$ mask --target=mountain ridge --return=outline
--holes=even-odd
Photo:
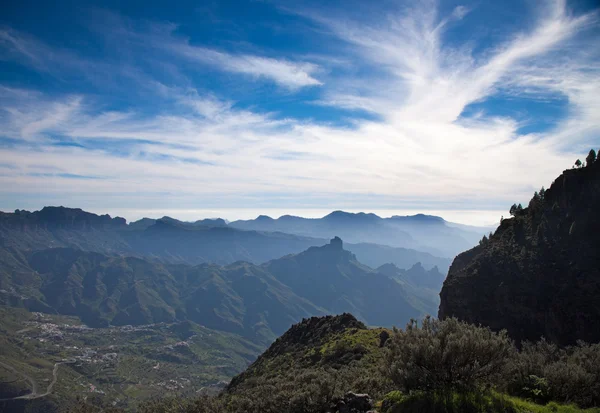
[[[303,317],[352,311],[370,325],[386,325],[401,324],[432,309],[432,303],[425,307],[414,304],[413,298],[421,287],[413,285],[404,286],[392,278],[358,262],[354,254],[344,249],[341,239],[335,238],[322,247],[311,247],[302,253],[289,255],[258,265],[240,261],[224,266],[204,263],[195,266],[148,261],[142,258],[117,256],[70,248],[56,248],[24,252],[4,248],[0,250],[6,258],[0,267],[0,301],[4,304],[49,313],[77,316],[92,327],[137,325],[188,320],[210,328],[233,333],[267,343]]]
[[[409,216],[393,216],[389,218],[384,218],[372,213],[351,213],[337,210],[321,218],[305,218],[286,215],[276,219],[263,216],[253,220],[239,220],[230,222],[229,226],[246,230],[279,231],[296,235],[316,237],[327,237],[336,234],[349,243],[359,243],[363,242],[379,244],[384,243],[392,247],[407,248],[412,248],[439,256],[451,257],[474,245],[483,234],[489,232],[487,227],[471,227],[447,222],[442,217],[420,214]]]
[[[129,224],[120,218],[111,218],[107,215],[100,216],[77,209],[58,207],[46,207],[41,211],[30,212],[0,213],[0,246],[29,250],[43,249],[49,247],[72,247],[112,255],[135,256],[172,263],[198,264],[204,262],[213,262],[224,265],[240,260],[244,260],[258,264],[292,253],[298,253],[310,247],[324,244],[330,238],[315,238],[277,232],[243,230],[231,227],[218,220],[204,220],[188,223],[166,217],[156,220],[146,218]],[[408,248],[395,248],[377,244],[360,243],[349,244],[349,248],[359,256],[360,260],[373,267],[389,262],[394,262],[401,267],[406,268],[419,261],[428,268],[438,265],[445,272],[450,263],[449,259]],[[55,215],[76,217],[69,220],[53,221],[54,214],[47,214],[46,211],[54,211]]]

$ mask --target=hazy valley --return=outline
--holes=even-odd
[[[123,219],[95,215],[76,209],[49,207],[37,212],[18,211],[0,214],[2,257],[0,265],[0,299],[4,307],[2,327],[6,345],[4,359],[20,360],[15,371],[10,372],[18,384],[8,386],[3,396],[17,398],[13,403],[45,406],[46,397],[38,397],[47,380],[57,378],[48,396],[49,400],[72,400],[72,393],[94,398],[103,405],[134,406],[155,394],[154,390],[191,397],[203,388],[216,388],[238,373],[290,325],[310,316],[351,312],[369,325],[392,327],[437,311],[440,290],[450,260],[421,251],[373,243],[346,244],[339,238],[327,240],[280,232],[240,229],[219,219],[190,223],[167,218],[126,223]],[[329,231],[352,232],[358,242],[361,235],[380,231],[380,223],[363,222],[364,214],[343,214],[344,220]],[[435,217],[405,217],[414,233],[421,224],[426,232],[437,231],[464,241],[464,230],[455,231],[451,225]],[[23,376],[36,381],[35,393],[28,383]],[[36,353],[32,361],[27,354]]]

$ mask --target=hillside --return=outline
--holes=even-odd
[[[227,388],[224,396],[235,401],[232,411],[274,412],[281,411],[311,411],[343,396],[346,391],[352,390],[358,393],[368,393],[372,396],[382,396],[392,387],[390,382],[380,374],[379,369],[384,355],[383,345],[390,332],[384,329],[369,329],[350,314],[343,314],[338,316],[316,317],[305,319],[293,326],[279,338],[253,363],[244,372],[233,379]],[[288,399],[282,389],[289,389],[292,399]],[[273,395],[275,388],[278,393]]]
[[[435,314],[439,306],[439,292],[446,276],[440,273],[437,266],[427,271],[419,262],[407,270],[401,269],[392,263],[388,263],[377,268],[376,271],[398,282],[405,290],[410,292],[406,299],[415,307],[421,309],[423,314]]]
[[[600,400],[597,384],[600,373],[594,363],[600,355],[600,346],[580,345],[574,348],[559,350],[542,341],[519,352],[506,334],[492,332],[489,328],[467,324],[454,319],[438,320],[427,318],[420,322],[411,322],[404,330],[370,329],[349,313],[336,316],[310,317],[292,326],[243,372],[235,377],[218,397],[187,400],[169,399],[144,404],[141,412],[188,413],[245,413],[250,412],[273,413],[287,412],[298,413],[409,413],[424,412],[457,413],[598,413]]]
[[[287,287],[259,267],[244,263],[222,267],[207,264],[198,266],[173,265],[169,266],[131,257],[114,257],[67,248],[55,248],[27,254],[22,272],[28,272],[30,279],[24,283],[22,278],[13,281],[2,279],[0,299],[6,304],[23,307],[30,310],[76,316],[89,326],[98,327],[147,324],[190,320],[216,329],[238,333],[266,344],[296,320],[312,314],[321,314],[325,311],[297,296]]]
[[[235,335],[209,329],[191,322],[163,323],[134,327],[128,326],[90,329],[81,324],[79,318],[30,312],[13,308],[0,308],[0,412],[62,412],[74,403],[76,397],[82,397],[95,406],[132,408],[157,395],[183,397],[195,397],[198,389],[211,387],[216,383],[227,381],[254,360],[263,347]]]
[[[490,238],[482,240],[480,245],[457,256],[452,264],[441,292],[440,318],[455,316],[463,320],[490,326],[496,330],[505,329],[517,340],[535,340],[542,336],[558,344],[574,344],[578,339],[594,343],[600,340],[600,213],[600,161],[586,167],[564,171],[547,190],[536,193],[526,208],[513,208],[513,217],[505,219]]]
[[[361,319],[371,325],[389,326],[404,323],[431,310],[432,306],[421,306],[417,296],[421,287],[427,288],[427,278],[414,285],[405,285],[358,262],[353,254],[343,249],[341,240],[337,239],[322,247],[312,247],[302,253],[273,260],[259,266],[243,262],[222,266],[207,263],[195,266],[154,262],[135,257],[113,256],[70,248],[57,248],[25,252],[2,248],[4,258],[0,263],[0,303],[30,310],[78,317],[86,324],[93,327],[136,325],[189,320],[211,328],[242,335],[265,345],[303,317],[352,311]]]
[[[389,326],[403,324],[410,318],[422,315],[420,311],[409,303],[410,293],[398,283],[383,274],[374,271],[358,262],[353,254],[343,249],[342,240],[336,237],[328,245],[321,247],[312,247],[300,254],[286,257],[266,263],[264,267],[280,281],[291,288],[296,294],[321,307],[327,308],[329,314],[337,314],[350,311],[370,326]]]

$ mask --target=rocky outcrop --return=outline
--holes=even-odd
[[[336,410],[340,413],[364,413],[368,412],[372,409],[373,405],[373,401],[368,394],[359,394],[351,392],[348,392],[339,400],[336,406]]]
[[[343,248],[343,242],[339,237],[335,236],[334,238],[330,240],[330,244],[332,247],[333,248],[340,250],[344,249]]]
[[[584,168],[567,170],[546,190],[535,194],[527,208],[515,208],[513,218],[505,219],[489,239],[484,238],[480,245],[457,256],[454,260],[440,294],[441,301],[439,311],[439,318],[455,316],[466,321],[486,325],[496,330],[506,329],[516,341],[538,339],[542,336],[551,341],[561,344],[571,344],[579,340],[596,342],[600,340],[600,161]]]

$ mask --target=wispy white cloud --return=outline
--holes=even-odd
[[[144,88],[162,103],[151,115],[136,108],[106,111],[95,100],[83,95],[48,96],[37,92],[2,88],[1,119],[7,137],[27,141],[27,145],[0,148],[0,162],[16,166],[0,176],[3,192],[58,194],[71,198],[81,193],[110,194],[118,199],[135,192],[166,193],[183,206],[217,199],[228,205],[250,204],[260,206],[272,202],[299,207],[382,209],[418,205],[424,209],[496,209],[516,202],[526,202],[532,191],[546,185],[573,161],[587,145],[599,145],[600,125],[598,53],[573,47],[597,20],[597,14],[571,15],[563,1],[548,1],[530,27],[506,36],[505,41],[475,54],[475,45],[447,44],[446,31],[469,20],[471,8],[459,7],[442,16],[433,1],[389,12],[376,21],[352,20],[343,10],[322,15],[304,11],[300,14],[314,22],[330,37],[344,43],[344,56],[331,56],[365,70],[335,72],[317,80],[318,66],[289,59],[234,53],[194,45],[173,33],[174,27],[118,34],[131,37],[123,43],[150,41],[151,46],[178,58],[253,77],[268,79],[288,89],[321,84],[320,99],[308,103],[370,112],[378,115],[370,120],[358,117],[346,127],[287,117],[279,113],[239,107],[232,99],[188,85],[175,85],[145,76]],[[569,111],[554,128],[532,134],[520,134],[520,119],[488,115],[483,108],[477,116],[461,117],[469,105],[484,101],[500,92],[526,99],[557,94],[568,101]],[[57,146],[48,140],[48,134],[70,140],[81,146]],[[96,180],[75,180],[64,174],[104,177]],[[47,59],[29,49],[27,60],[35,61]],[[600,45],[597,33],[585,38],[593,45]],[[38,176],[46,168],[53,171],[49,176]],[[167,203],[166,197],[157,197],[156,202]]]
[[[206,47],[191,45],[188,39],[174,34],[177,26],[170,24],[146,24],[138,32],[124,27],[120,21],[112,16],[110,26],[111,38],[116,44],[127,42],[128,46],[142,51],[153,50],[165,56],[173,56],[178,59],[210,66],[218,70],[249,76],[250,78],[271,81],[290,90],[296,90],[304,87],[319,86],[324,84],[314,76],[321,70],[319,65],[310,62],[293,60],[246,53],[231,53]],[[132,69],[126,65],[119,67],[112,66],[108,68],[106,62],[83,58],[67,50],[53,49],[43,42],[24,33],[5,27],[0,27],[0,47],[13,58],[39,70],[53,73],[58,76],[65,73],[65,69],[75,70],[83,75],[101,77],[103,72],[117,70],[123,74]],[[133,77],[140,73],[132,73]]]
[[[174,42],[167,45],[169,50],[193,61],[211,65],[221,70],[248,75],[258,78],[265,78],[273,81],[282,86],[293,89],[309,86],[319,86],[323,84],[313,76],[320,69],[316,64],[303,62],[295,62],[284,59],[278,59],[246,54],[237,55],[201,47],[194,47],[185,42]]]
[[[448,16],[439,16],[434,2],[429,1],[417,3],[409,9],[403,9],[370,23],[348,21],[330,16],[323,16],[309,12],[301,13],[328,28],[333,34],[359,48],[358,55],[368,56],[370,61],[381,64],[391,76],[386,79],[388,85],[386,93],[382,96],[377,87],[366,96],[377,96],[381,103],[380,112],[401,121],[421,117],[451,122],[457,119],[467,105],[491,95],[498,83],[509,81],[515,67],[521,61],[542,56],[560,46],[561,42],[572,36],[595,20],[595,13],[575,17],[568,15],[564,1],[548,1],[533,30],[515,34],[502,45],[495,46],[484,60],[473,57],[473,47],[444,44],[444,31],[451,20],[459,20],[467,16],[467,9],[459,6]],[[364,108],[365,95],[364,91],[354,99],[358,108]],[[331,102],[334,106],[340,102],[340,95],[332,95]],[[394,103],[389,100],[389,89],[397,96]],[[352,100],[346,95],[343,101],[351,104]]]
[[[156,23],[147,22],[132,29],[133,24],[126,24],[121,17],[104,11],[104,15],[108,21],[108,25],[101,28],[104,32],[109,31],[113,41],[118,42],[128,41],[130,46],[149,50],[159,51],[165,55],[189,61],[195,64],[207,65],[218,70],[248,76],[255,79],[271,81],[292,91],[303,87],[318,86],[324,84],[315,77],[320,69],[319,65],[305,61],[240,52],[234,53],[191,43],[189,39],[176,33],[178,26],[174,24]]]

